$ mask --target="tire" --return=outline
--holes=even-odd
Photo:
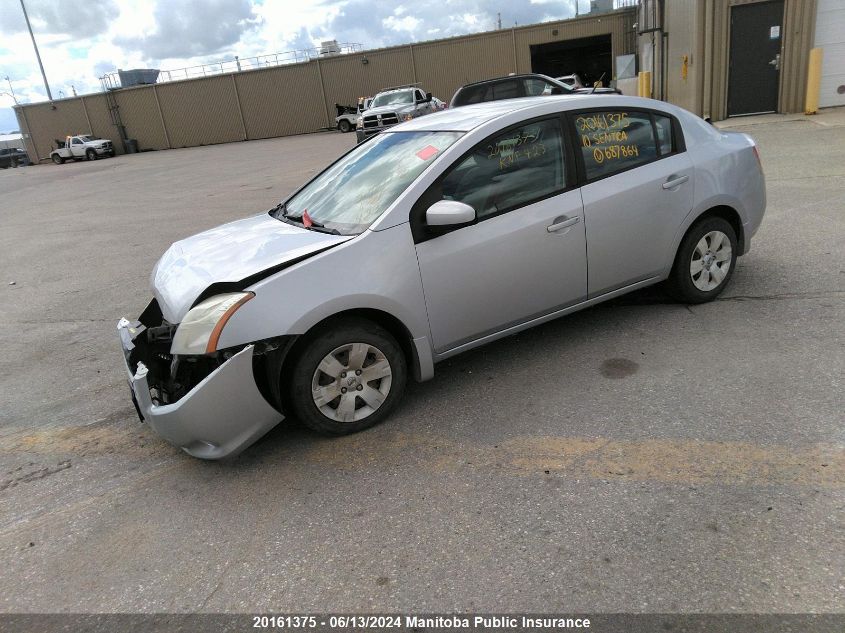
[[[737,239],[735,231],[729,222],[719,217],[710,217],[697,222],[688,230],[681,243],[671,272],[666,284],[667,291],[677,300],[684,303],[694,304],[712,301],[722,292],[729,282],[736,267],[737,251]]]
[[[53,154],[51,157],[53,162],[58,165],[60,165],[64,163],[64,158],[57,154]]]
[[[305,426],[321,434],[336,436],[354,433],[378,424],[388,417],[399,401],[404,391],[407,375],[407,363],[401,347],[390,333],[377,324],[365,319],[351,318],[333,322],[314,337],[304,342],[305,346],[294,362],[287,385],[282,384],[282,393],[287,393],[291,413]],[[367,380],[367,374],[374,377]]]
[[[338,127],[341,132],[344,133],[351,131],[351,125],[349,121],[345,119],[343,119],[338,123]]]
[[[96,151],[92,149],[87,149],[85,153],[86,160],[93,161],[91,160],[96,160],[97,156]]]

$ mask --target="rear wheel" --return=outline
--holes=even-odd
[[[351,129],[351,125],[349,121],[345,119],[343,119],[339,122],[338,127],[341,132],[346,133],[350,131]]]
[[[406,361],[400,346],[391,334],[375,323],[362,319],[345,319],[336,322],[308,342],[306,347],[296,360],[289,379],[288,393],[292,411],[305,426],[320,433],[331,435],[343,435],[363,430],[383,421],[395,407],[403,394],[407,373]]]
[[[734,271],[737,257],[737,240],[735,231],[729,222],[719,217],[709,217],[695,224],[690,228],[681,243],[667,285],[668,292],[678,300],[687,303],[701,303],[713,300],[723,291]]]
[[[57,154],[53,154],[51,158],[52,158],[52,160],[55,164],[59,165],[63,164],[64,160],[64,158]]]

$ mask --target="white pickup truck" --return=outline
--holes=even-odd
[[[337,127],[340,131],[345,133],[354,130],[356,127],[357,121],[364,111],[369,108],[373,99],[370,97],[360,97],[358,101],[357,108],[354,109],[350,106],[342,106],[336,103],[337,114],[336,121]]]
[[[76,135],[74,136],[67,136],[64,142],[58,142],[59,147],[51,152],[50,157],[55,164],[62,164],[66,160],[70,159],[77,160],[93,160],[99,157],[106,156],[114,156],[115,153],[112,141],[105,139],[100,139],[92,135]]]
[[[367,138],[401,122],[437,111],[447,107],[443,102],[417,87],[418,83],[384,89],[374,97],[370,106],[359,118],[356,127],[356,136],[359,143]]]

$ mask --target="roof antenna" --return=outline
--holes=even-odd
[[[594,82],[594,85],[590,93],[591,94],[593,94],[598,86],[603,80],[606,74],[606,72],[600,76],[600,77],[598,81]]]

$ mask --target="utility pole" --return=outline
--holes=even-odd
[[[24,4],[24,0],[20,0],[21,5],[25,19],[33,44],[35,52],[42,76],[49,101],[53,100],[46,76],[33,32],[30,23],[26,9]]]
[[[501,30],[502,28],[501,14],[499,11],[497,14],[497,29]]]

